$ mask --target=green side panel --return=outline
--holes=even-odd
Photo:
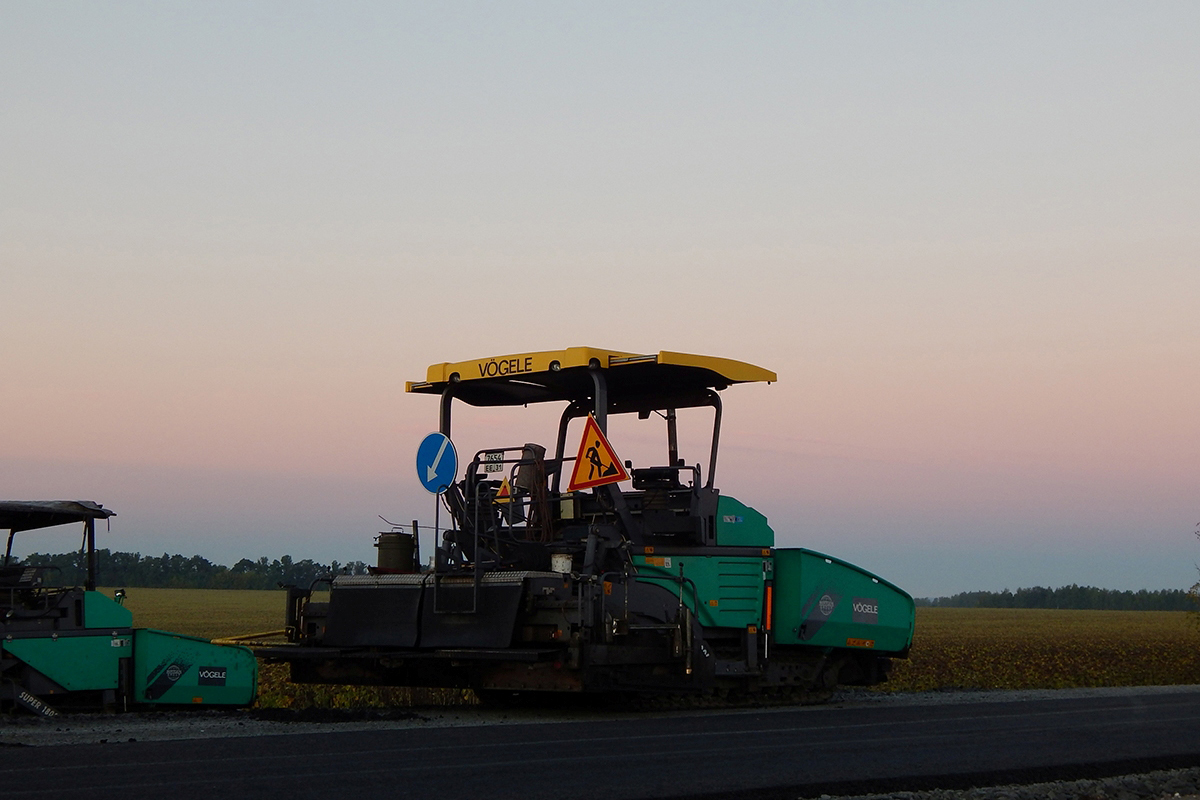
[[[721,495],[718,500],[718,505],[715,523],[716,543],[720,546],[739,546],[772,547],[774,543],[774,533],[765,516],[753,508],[744,504],[732,497]]]
[[[85,626],[90,629],[110,628],[111,629],[132,627],[132,615],[131,611],[119,605],[112,599],[96,591],[86,591],[84,595],[84,614],[83,621]]]
[[[764,599],[764,564],[769,563],[769,559],[759,558],[709,556],[678,556],[656,557],[652,555],[633,555],[633,562],[640,580],[651,581],[666,588],[678,596],[678,579],[682,565],[684,578],[695,584],[695,599],[689,585],[685,592],[683,601],[695,612],[700,623],[709,627],[743,627],[761,624]]]
[[[149,629],[136,629],[134,633],[134,701],[139,703],[248,705],[253,702],[257,691],[257,662],[250,650],[243,647],[211,644],[208,640]]]
[[[774,640],[778,644],[802,644],[827,647],[860,647],[886,653],[904,651],[911,643],[915,620],[914,601],[906,592],[861,568],[829,556],[804,549],[777,549],[775,553],[773,613]]]
[[[17,639],[3,642],[3,650],[25,663],[69,691],[86,691],[118,688],[119,659],[131,656],[131,639],[127,632],[120,636],[59,636],[56,640],[49,635],[37,638]]]

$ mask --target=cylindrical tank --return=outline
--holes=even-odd
[[[377,565],[380,572],[412,572],[414,568],[414,543],[412,534],[395,532],[382,533],[378,535],[375,545],[378,550]]]

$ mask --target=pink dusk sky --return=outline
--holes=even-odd
[[[434,503],[415,480],[415,445],[437,422],[437,400],[403,392],[431,363],[581,345],[641,352],[676,350],[737,358],[777,371],[779,382],[729,388],[718,486],[769,515],[780,545],[812,547],[862,564],[918,595],[1076,583],[1119,589],[1187,588],[1197,577],[1200,486],[1200,3],[483,3],[0,3],[0,498],[98,500],[118,512],[101,545],[148,554],[199,554],[224,564],[258,556],[372,561],[379,516],[432,523]],[[555,408],[485,412],[459,408],[455,434],[461,452],[531,440],[553,444]],[[17,552],[75,548],[75,530],[19,535]],[[646,449],[646,434],[622,419],[611,436],[623,458]],[[683,420],[693,443],[712,418],[698,411]]]

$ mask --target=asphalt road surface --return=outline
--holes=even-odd
[[[0,748],[0,789],[6,798],[182,798],[276,797],[299,798],[361,797],[598,798],[752,797],[758,799],[1051,780],[1200,765],[1200,690],[1171,693],[924,705],[876,705],[635,716],[514,724],[340,731],[335,723],[316,733]]]

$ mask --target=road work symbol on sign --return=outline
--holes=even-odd
[[[574,491],[627,480],[629,476],[617,455],[600,429],[593,416],[589,414],[587,418],[568,489]]]

